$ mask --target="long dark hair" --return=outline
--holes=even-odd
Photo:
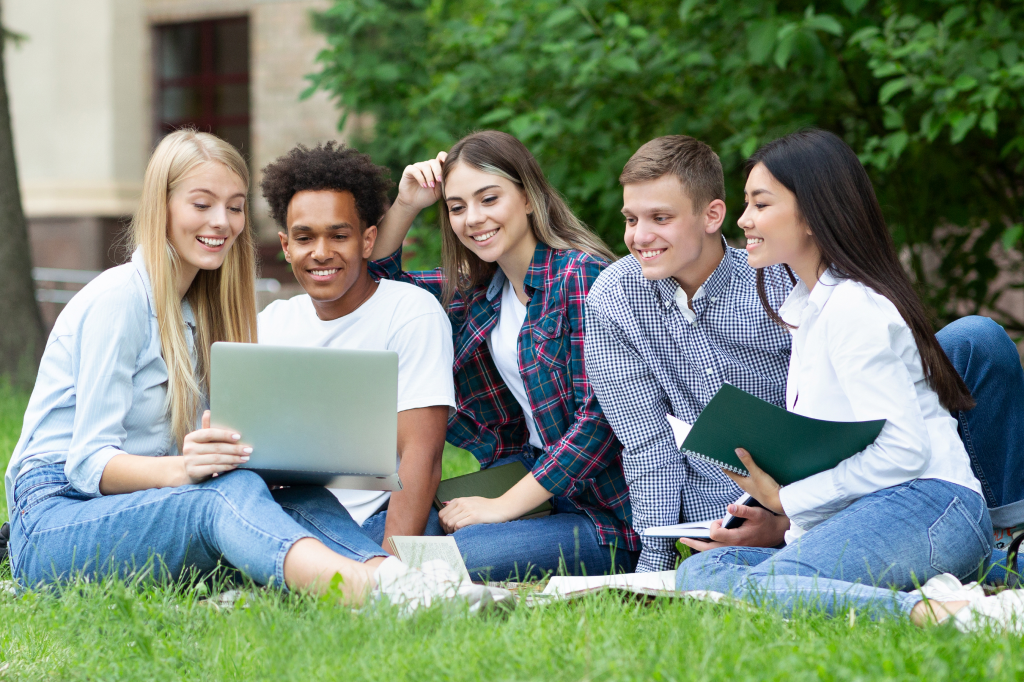
[[[869,177],[853,150],[837,136],[827,131],[811,129],[791,134],[762,146],[746,163],[747,176],[757,164],[763,164],[773,177],[795,195],[799,212],[810,228],[812,237],[821,255],[820,269],[828,268],[836,278],[853,280],[870,288],[891,301],[911,329],[917,345],[926,379],[948,410],[971,410],[975,404],[969,390],[936,339],[924,307],[900,262]],[[769,316],[778,324],[786,325],[768,301],[763,269],[757,272],[757,294]]]
[[[535,209],[528,218],[536,239],[554,249],[583,251],[609,263],[616,259],[611,251],[600,238],[578,219],[555,188],[546,179],[538,163],[526,147],[514,136],[500,131],[484,130],[467,135],[452,147],[443,166],[442,181],[446,180],[459,161],[484,172],[504,177],[524,192]],[[443,306],[448,307],[457,292],[464,294],[490,280],[498,265],[483,261],[459,241],[452,228],[446,204],[442,201],[440,211],[442,242],[442,268],[446,277],[442,297]]]

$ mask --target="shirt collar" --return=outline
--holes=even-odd
[[[549,263],[552,249],[542,242],[538,242],[532,259],[524,280],[524,287],[534,290],[542,289],[549,269]],[[488,287],[486,294],[487,300],[491,302],[500,295],[507,277],[499,266],[496,270]]]
[[[132,263],[142,275],[150,311],[152,317],[156,317],[156,303],[151,281],[145,263],[145,259],[141,248],[137,248],[133,253],[131,259]],[[194,331],[196,326],[195,317],[191,306],[187,300],[183,298],[181,302],[183,319],[186,325]]]
[[[810,315],[821,311],[831,296],[835,288],[842,280],[836,277],[831,269],[827,269],[820,277],[813,289],[809,290],[802,280],[798,282],[779,310],[779,315],[787,324],[798,326]]]
[[[705,298],[709,301],[714,302],[726,292],[731,281],[734,265],[728,246],[723,237],[722,242],[724,254],[717,267],[698,289],[694,296],[694,303],[699,298]],[[675,299],[681,288],[675,278],[668,278],[661,280],[656,280],[651,282],[652,287],[658,294],[663,304],[668,305]]]

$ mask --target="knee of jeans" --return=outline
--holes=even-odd
[[[973,315],[961,318],[951,323],[941,330],[937,336],[948,356],[953,360],[961,352],[971,353],[976,349],[982,349],[987,356],[1001,363],[1009,361],[1019,364],[1019,356],[1016,346],[1001,326],[993,320],[983,316]]]
[[[251,496],[256,495],[266,495],[270,498],[270,491],[264,480],[257,474],[251,471],[238,469],[227,473],[216,478],[209,479],[206,484],[220,492],[230,499],[237,495]]]

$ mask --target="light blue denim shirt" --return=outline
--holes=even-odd
[[[118,453],[157,457],[178,454],[177,444],[171,435],[167,399],[168,372],[161,351],[153,293],[141,251],[136,251],[129,263],[105,271],[76,294],[60,314],[49,337],[25,417],[22,433],[6,471],[5,483],[9,515],[13,513],[14,482],[22,474],[37,466],[63,462],[67,479],[81,493],[100,497],[99,484],[105,465]],[[194,365],[194,316],[186,300],[182,302],[187,338]]]

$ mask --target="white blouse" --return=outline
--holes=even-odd
[[[787,540],[820,523],[865,495],[915,479],[942,479],[982,494],[980,484],[972,473],[969,458],[957,432],[957,423],[924,378],[919,352],[911,330],[891,301],[866,286],[852,280],[838,280],[827,271],[810,293],[804,283],[799,283],[779,310],[785,322],[795,325],[787,388],[787,410],[809,417],[835,421],[887,420],[876,442],[833,468],[782,488],[779,494],[784,510],[796,527]]]

